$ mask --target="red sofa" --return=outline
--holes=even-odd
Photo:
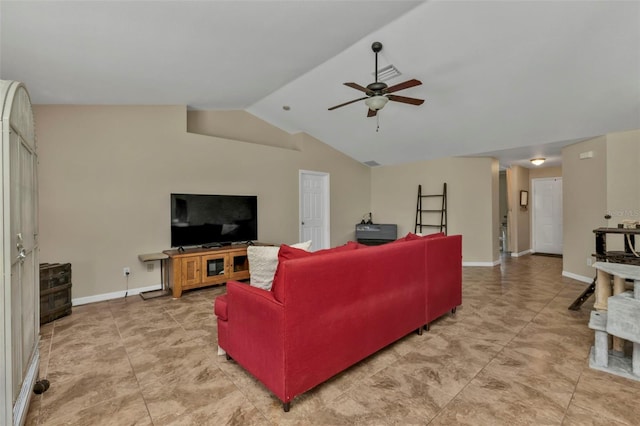
[[[415,330],[420,330],[431,321],[461,304],[461,235],[436,238],[421,238],[372,247],[360,247],[354,242],[338,248],[303,254],[287,246],[281,247],[278,266],[272,290],[268,291],[237,282],[227,282],[227,294],[216,298],[214,308],[218,323],[218,345],[232,358],[258,379],[282,401],[284,410],[288,411],[292,399]]]

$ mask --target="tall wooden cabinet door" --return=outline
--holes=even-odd
[[[228,278],[228,272],[229,266],[228,255],[225,253],[214,253],[216,254],[204,255],[202,257],[202,268],[203,272],[202,279],[203,284],[216,284],[226,282]]]
[[[181,278],[182,288],[187,288],[199,285],[202,280],[202,275],[200,261],[200,256],[194,256],[192,257],[186,257],[181,259]]]
[[[0,269],[0,306],[0,374],[0,424],[23,424],[39,367],[39,283],[37,197],[37,162],[34,123],[30,100],[26,88],[18,82],[0,80],[0,120],[2,131],[1,144],[2,185],[0,192],[3,207],[0,212],[2,243]]]
[[[229,280],[242,280],[250,278],[249,271],[249,265],[248,258],[246,250],[235,252],[229,253]]]

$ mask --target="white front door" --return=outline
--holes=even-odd
[[[312,241],[311,251],[313,251],[330,247],[329,220],[329,175],[326,173],[307,171],[301,170],[299,184],[300,198],[300,241]]]
[[[539,253],[562,254],[563,248],[563,244],[562,235],[563,231],[562,212],[562,177],[556,177],[554,178],[532,179],[532,198],[531,202],[532,212],[532,223],[533,251]]]

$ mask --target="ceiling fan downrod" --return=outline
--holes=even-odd
[[[375,68],[374,72],[375,78],[375,82],[369,84],[365,89],[368,89],[367,96],[380,96],[384,94],[384,90],[387,89],[386,83],[380,82],[378,79],[379,76],[378,71],[378,54],[382,49],[383,45],[379,42],[375,42],[370,46],[375,55]]]
[[[383,45],[379,42],[374,42],[371,47],[373,52],[375,53],[375,71],[374,69],[375,75],[375,81],[377,84],[378,80],[378,54],[382,49]]]

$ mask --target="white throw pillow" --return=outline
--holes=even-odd
[[[267,290],[271,289],[278,262],[278,258],[279,246],[250,246],[246,249],[249,263],[250,281],[250,285]],[[291,245],[291,247],[298,248],[307,251],[311,248],[312,240],[305,242]]]

